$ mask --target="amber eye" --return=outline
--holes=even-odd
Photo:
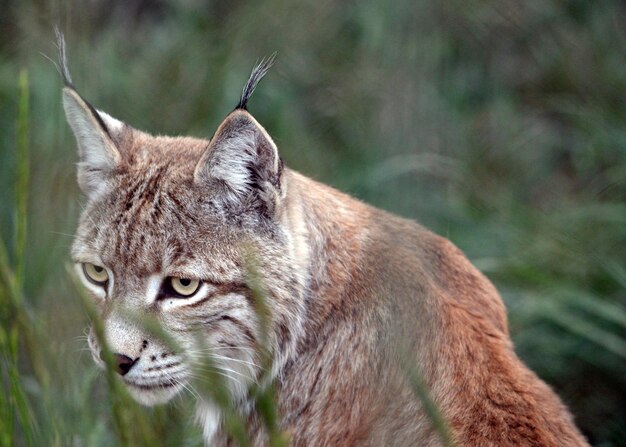
[[[199,280],[195,279],[174,277],[171,277],[170,280],[172,289],[178,294],[182,296],[187,297],[192,295],[197,292],[200,284]]]
[[[109,276],[107,271],[104,267],[89,263],[82,263],[83,271],[88,280],[95,284],[99,285],[103,285],[107,283]]]

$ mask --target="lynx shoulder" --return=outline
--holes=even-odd
[[[281,429],[288,433],[292,446],[442,446],[442,440],[414,389],[411,376],[417,373],[450,429],[450,436],[458,446],[587,446],[560,399],[517,358],[510,339],[503,302],[493,286],[452,243],[414,223],[374,208],[283,166],[277,147],[266,130],[247,112],[247,100],[272,61],[265,61],[255,69],[236,109],[226,117],[210,140],[150,136],[94,108],[76,92],[67,68],[63,38],[59,33],[64,109],[79,146],[78,182],[87,199],[71,253],[78,272],[100,311],[108,347],[114,353],[118,375],[138,402],[148,405],[166,402],[179,393],[193,380],[193,363],[206,345],[216,371],[226,376],[225,385],[234,404],[247,421],[253,445],[265,445],[268,441],[248,389],[266,373],[275,386]],[[197,401],[197,414],[207,445],[230,446],[219,406],[204,396]],[[156,315],[163,330],[181,347],[177,351],[145,330],[131,315]],[[254,254],[256,274],[262,284],[268,316],[261,320],[246,262],[250,252]],[[88,341],[95,361],[102,366],[102,343],[91,330]],[[271,365],[262,369],[263,347],[271,353]]]

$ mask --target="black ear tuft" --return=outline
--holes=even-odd
[[[54,29],[58,51],[58,64],[55,64],[63,79],[64,86],[74,91],[81,99],[89,109],[94,117],[105,132],[110,138],[111,136],[110,130],[100,115],[94,107],[77,92],[74,86],[68,66],[65,38],[63,34],[56,25]]]
[[[75,90],[73,84],[67,61],[66,48],[65,39],[63,34],[57,26],[55,25],[54,30],[56,38],[58,51],[59,52],[58,57],[59,62],[57,68],[62,76],[63,77],[64,85],[71,88]]]
[[[235,109],[235,110],[240,109],[247,110],[247,103],[261,79],[265,76],[274,63],[277,54],[276,52],[267,58],[263,58],[259,64],[252,70],[251,74],[242,91],[242,94],[239,102]]]

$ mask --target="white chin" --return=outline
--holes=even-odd
[[[178,384],[172,386],[164,387],[145,388],[126,383],[126,387],[130,395],[139,403],[146,406],[151,406],[166,403],[175,396],[183,389],[182,385]]]

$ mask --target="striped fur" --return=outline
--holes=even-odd
[[[271,353],[270,378],[275,382],[282,419],[279,426],[289,434],[292,446],[436,446],[442,443],[407,380],[407,363],[418,368],[460,446],[581,446],[586,444],[559,398],[517,359],[509,337],[504,306],[492,284],[451,243],[416,224],[371,207],[282,166],[276,147],[265,130],[243,109],[230,114],[210,141],[190,138],[154,137],[125,125],[109,125],[105,133],[94,109],[82,104],[71,87],[64,92],[69,123],[76,132],[81,155],[79,178],[87,197],[72,251],[74,262],[106,266],[111,282],[93,295],[102,315],[109,348],[137,361],[123,380],[137,400],[148,405],[167,401],[193,383],[193,360],[209,353],[218,373],[224,374],[233,401],[249,422],[248,430],[255,446],[265,445],[268,440],[248,395],[248,386],[261,378],[262,332],[249,270],[251,255],[268,304],[267,347]],[[219,408],[209,400],[198,400],[197,418],[203,427],[207,446],[232,446],[222,428]],[[197,278],[204,282],[197,296],[186,300],[161,295],[160,284],[169,276]],[[129,316],[150,314],[184,349],[175,353]],[[100,364],[100,342],[91,334],[88,339],[95,360]]]

